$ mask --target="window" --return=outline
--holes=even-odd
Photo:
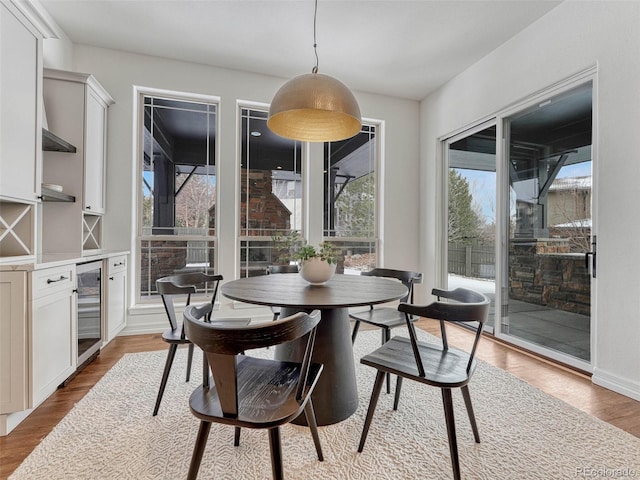
[[[266,126],[268,112],[242,107],[241,112],[242,131],[241,136],[241,148],[240,225],[241,277],[264,274],[269,264],[288,262],[286,255],[274,246],[274,237],[286,236],[293,232],[301,232],[302,222],[301,143],[285,139],[274,134]]]
[[[164,98],[156,96],[143,95],[144,117],[139,128],[143,150],[140,175],[141,191],[139,208],[140,224],[140,269],[139,286],[142,299],[156,294],[155,281],[159,278],[176,273],[214,269],[216,180],[215,169],[215,148],[217,104],[186,98]]]
[[[344,268],[347,273],[351,270],[359,271],[373,269],[377,264],[376,253],[377,235],[376,222],[377,160],[376,127],[372,125],[363,125],[361,132],[352,138],[343,141],[326,143],[324,157],[324,202],[323,235],[325,241],[330,241],[343,252],[344,260]]]

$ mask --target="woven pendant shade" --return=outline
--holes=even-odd
[[[357,134],[361,128],[361,116],[358,104],[352,92],[341,82],[327,75],[316,73],[311,73],[298,76],[290,80],[281,87],[272,100],[267,125],[276,134],[289,139],[312,142],[323,142],[344,140]]]

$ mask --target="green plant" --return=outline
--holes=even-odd
[[[302,263],[311,258],[318,257],[322,260],[324,260],[331,264],[337,263],[338,252],[330,242],[321,242],[317,250],[314,246],[305,243],[295,254],[295,258]]]

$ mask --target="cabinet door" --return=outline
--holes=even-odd
[[[111,341],[126,325],[126,297],[127,279],[126,270],[121,270],[114,273],[109,274],[107,288],[108,288],[107,297],[107,341]]]
[[[84,209],[93,213],[104,213],[104,174],[106,138],[106,119],[107,111],[106,107],[100,100],[92,89],[88,87],[86,99],[85,155],[84,205]]]
[[[23,272],[0,272],[0,414],[15,412],[25,410],[28,406],[27,357],[27,320],[26,316],[27,288],[27,274]]]
[[[38,123],[39,74],[38,63],[40,57],[39,48],[39,39],[19,18],[19,12],[12,13],[3,2],[0,6],[0,191],[3,196],[21,200],[36,201],[40,188],[38,161],[38,149],[41,145]]]
[[[75,371],[76,357],[75,295],[70,287],[56,293],[33,300],[32,309],[31,377],[32,381],[32,396],[31,407],[36,407],[57,389],[57,387]]]

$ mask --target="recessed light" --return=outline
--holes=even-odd
[[[282,166],[277,166],[277,169],[282,169]]]

